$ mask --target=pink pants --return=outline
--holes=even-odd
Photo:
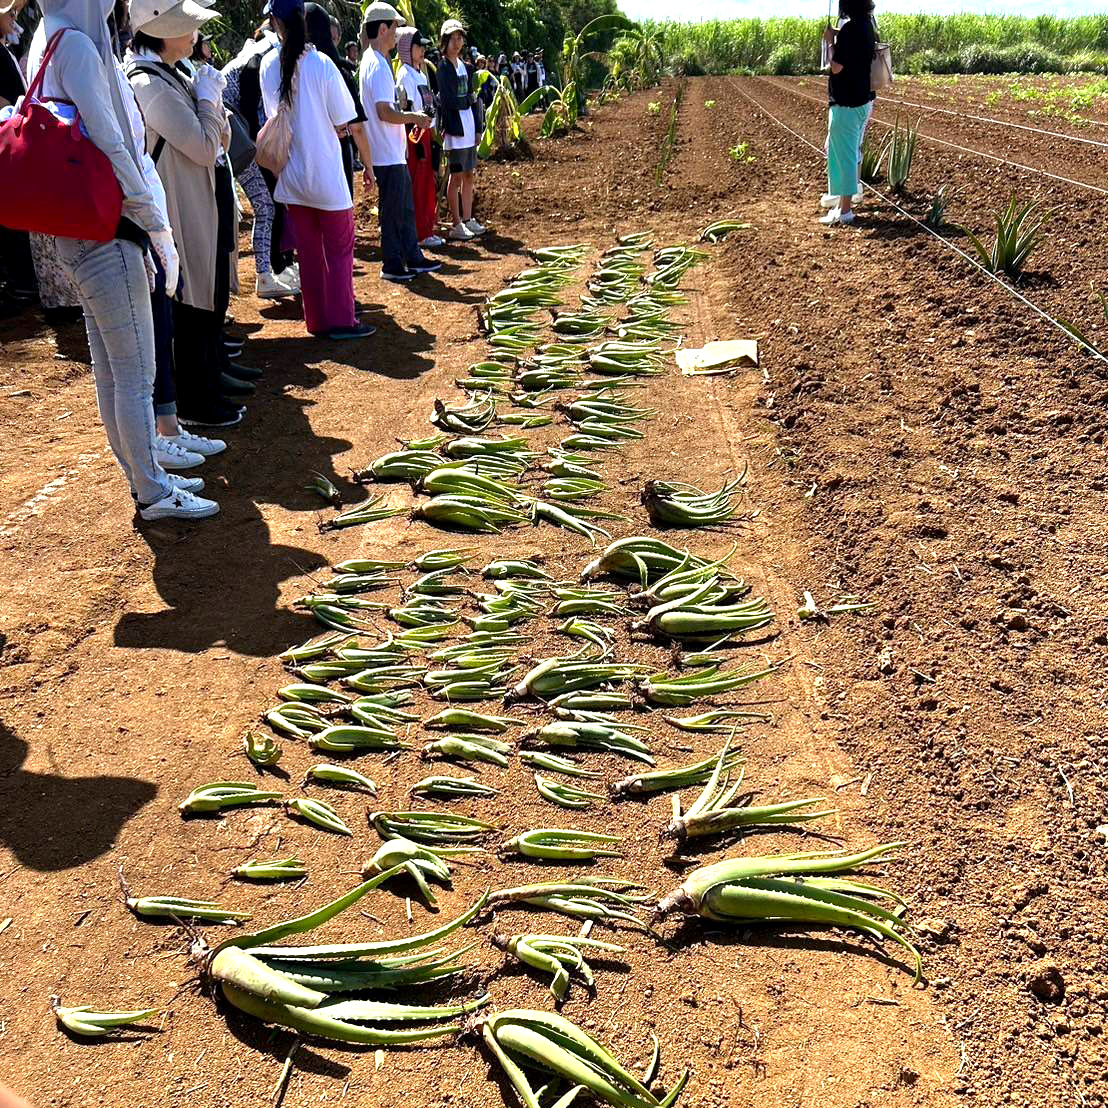
[[[323,334],[334,328],[354,326],[356,322],[353,282],[354,210],[328,211],[297,205],[288,205],[287,210],[293,229],[300,270],[300,284],[306,329],[313,334]]]

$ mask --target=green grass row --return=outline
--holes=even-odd
[[[1033,73],[1108,72],[1108,14],[1069,18],[963,14],[950,16],[887,14],[880,19],[881,38],[892,45],[895,69],[902,73]],[[824,20],[791,18],[715,20],[696,23],[658,23],[650,25],[662,33],[664,55],[675,70],[691,75],[737,73],[804,74],[818,71],[819,40]]]

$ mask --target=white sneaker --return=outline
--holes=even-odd
[[[180,519],[201,519],[216,515],[220,509],[216,502],[198,497],[182,489],[174,489],[168,496],[138,511],[143,520],[154,520],[171,518]]]
[[[289,289],[291,294],[296,295],[300,293],[300,277],[297,263],[292,263],[276,277],[285,287]]]
[[[449,231],[447,236],[450,240],[457,241],[469,241],[476,236],[464,223],[456,223]]]
[[[181,429],[176,436],[166,437],[166,441],[174,443],[186,451],[206,457],[214,456],[226,450],[226,443],[222,440],[203,436]]]
[[[825,210],[838,207],[840,198],[841,197],[827,193],[822,196],[820,202],[820,207]],[[860,191],[853,195],[852,200],[852,204],[858,204],[864,201],[864,194]]]
[[[487,228],[474,218],[465,221],[464,225],[475,237],[486,233]]]
[[[445,240],[440,236],[436,234],[431,234],[419,243],[421,247],[431,249],[440,247],[445,245]]]
[[[177,490],[193,493],[197,493],[203,490],[204,486],[204,482],[203,478],[196,476],[191,477],[169,472],[166,476],[172,486]]]
[[[172,439],[158,434],[155,438],[155,457],[160,466],[167,471],[192,468],[202,464],[205,460],[203,455],[186,449]]]
[[[846,225],[852,224],[855,220],[855,216],[853,211],[843,213],[837,206],[818,220],[823,225],[830,226],[839,224]]]
[[[279,277],[271,273],[258,274],[256,281],[256,295],[263,299],[281,299],[293,296],[298,289],[294,290]]]

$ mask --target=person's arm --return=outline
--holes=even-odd
[[[849,22],[835,34],[830,64],[830,70],[833,75],[840,75],[848,65],[853,64],[858,45],[857,41],[856,28]]]
[[[393,103],[378,100],[375,105],[377,118],[386,123],[424,127],[429,127],[432,121],[430,117],[418,112],[401,112],[396,109]]]
[[[195,113],[190,103],[169,84],[168,80],[156,75],[143,73],[135,79],[133,87],[148,128],[165,139],[169,145],[196,164],[207,167],[214,166],[223,144],[226,113],[221,104],[211,100],[200,100]]]
[[[93,144],[108,157],[123,194],[123,214],[147,232],[163,232],[168,230],[168,224],[158,209],[140,168],[125,139],[113,106],[107,80],[115,80],[115,73],[108,71],[89,38],[84,34],[63,35],[52,60],[53,78],[66,98],[72,101]]]
[[[378,119],[385,123],[425,127],[430,125],[430,118],[419,112],[405,112],[397,110],[395,105],[396,91],[391,72],[383,68],[375,72],[371,90],[374,110]]]
[[[349,124],[348,131],[350,136],[353,140],[358,151],[360,159],[363,165],[365,178],[367,185],[372,178],[372,153],[364,123],[355,121]]]

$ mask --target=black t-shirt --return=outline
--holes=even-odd
[[[0,97],[13,104],[26,90],[17,61],[4,45],[0,45]]]
[[[847,107],[861,107],[876,98],[871,88],[871,69],[875,48],[875,37],[872,24],[868,21],[849,20],[838,32],[831,60],[843,66],[842,72],[829,75],[829,100],[832,105]]]

